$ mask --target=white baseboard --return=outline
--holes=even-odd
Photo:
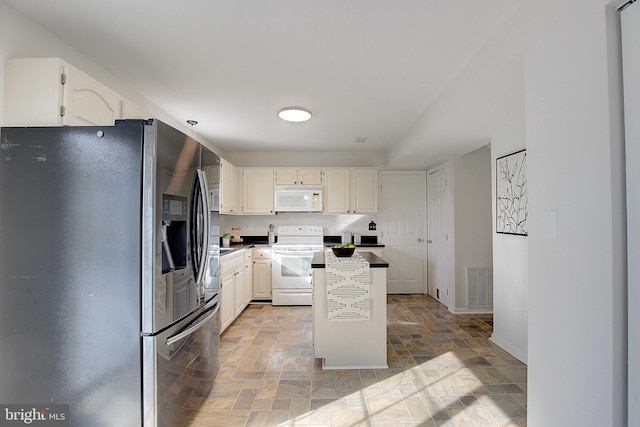
[[[525,364],[527,364],[527,354],[520,349],[518,349],[512,346],[507,342],[498,337],[494,334],[488,339],[512,355]]]

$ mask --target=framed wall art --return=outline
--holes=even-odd
[[[496,159],[496,229],[497,233],[520,235],[526,236],[528,232],[527,222],[528,210],[527,169],[526,158],[526,149],[507,155],[500,157]]]

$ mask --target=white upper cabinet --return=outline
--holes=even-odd
[[[323,171],[324,187],[324,214],[352,213],[378,213],[378,170],[374,168],[328,168]]]
[[[62,117],[59,112],[63,104],[62,75],[64,74],[63,63],[57,58],[48,58],[46,59],[11,59],[6,61],[5,70],[4,93],[5,112],[4,121],[4,126],[51,126],[62,125]]]
[[[324,183],[323,187],[324,203],[324,208],[323,213],[330,214],[349,213],[350,207],[350,170],[347,168],[337,168],[335,169],[324,169],[323,173]]]
[[[277,168],[275,171],[275,185],[322,185],[322,168]]]
[[[62,124],[72,126],[109,125],[113,125],[116,119],[121,118],[122,97],[80,71],[66,64],[64,68],[65,81],[63,85],[63,97]]]
[[[297,184],[298,176],[298,172],[297,168],[277,168],[275,171],[275,185],[293,185]]]
[[[247,214],[274,214],[274,170],[271,168],[243,168],[242,171],[243,194],[242,213]]]
[[[220,213],[229,214],[233,214],[238,213],[238,175],[236,166],[235,166],[223,158],[220,162],[221,166],[220,198]]]
[[[10,126],[113,125],[116,119],[125,118],[150,118],[141,109],[112,90],[59,58],[8,59],[5,66],[4,100],[5,104],[5,126]]]
[[[351,213],[377,213],[379,208],[378,203],[378,170],[367,168],[356,168],[351,170]]]

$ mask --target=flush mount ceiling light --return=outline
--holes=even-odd
[[[289,107],[285,107],[279,110],[277,114],[279,118],[285,121],[292,122],[303,122],[308,120],[311,118],[312,114],[310,110],[302,107],[291,106]]]

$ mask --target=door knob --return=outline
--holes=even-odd
[[[418,238],[417,241],[419,242],[423,242],[423,239],[422,238]]]
[[[427,240],[427,243],[432,243],[432,240]]]

